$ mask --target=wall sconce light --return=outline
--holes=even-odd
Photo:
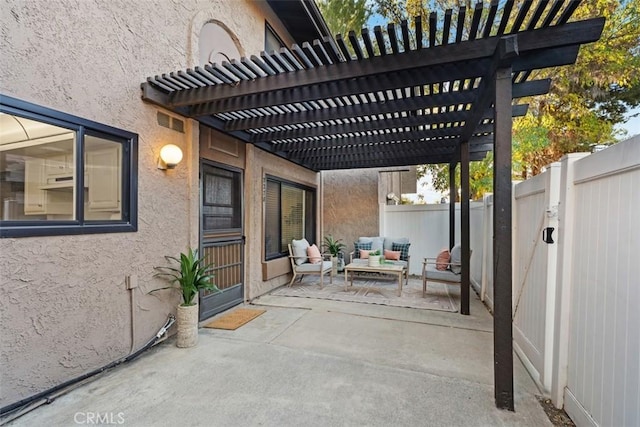
[[[177,165],[182,160],[183,156],[182,150],[177,146],[173,144],[164,145],[160,151],[157,168],[163,170],[174,169]]]

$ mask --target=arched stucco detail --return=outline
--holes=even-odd
[[[245,50],[236,34],[240,31],[235,31],[225,23],[215,18],[221,16],[220,12],[212,9],[208,9],[199,12],[195,15],[191,23],[189,38],[188,59],[187,57],[188,67],[192,68],[198,65],[204,65],[199,63],[200,47],[200,35],[203,28],[206,24],[211,23],[216,24],[227,32],[241,56],[246,56]],[[229,15],[221,15],[225,16]]]

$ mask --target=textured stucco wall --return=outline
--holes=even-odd
[[[247,145],[247,164],[255,165],[245,171],[245,233],[248,241],[255,244],[248,244],[245,253],[245,299],[251,300],[289,281],[291,277],[290,274],[279,276],[263,282],[262,273],[262,265],[264,258],[264,250],[262,242],[264,241],[263,220],[263,183],[266,175],[270,175],[318,189],[320,178],[319,174],[298,166],[288,161],[272,155],[254,146]]]
[[[355,170],[323,171],[321,175],[322,179],[322,205],[323,213],[322,218],[323,222],[322,231],[323,237],[331,234],[337,239],[342,239],[347,246],[345,256],[353,250],[353,242],[361,236],[377,236],[379,232],[379,200],[378,196],[379,178],[378,170],[366,169],[357,169]]]
[[[198,211],[197,148],[198,128],[187,119],[185,135],[156,125],[157,108],[140,100],[140,84],[149,76],[192,66],[197,48],[199,27],[212,18],[222,21],[234,33],[247,55],[263,50],[265,6],[262,2],[194,0],[169,1],[90,0],[76,1],[48,0],[2,0],[0,58],[0,93],[130,131],[139,133],[138,193],[139,197],[139,231],[135,233],[5,239],[0,239],[0,270],[1,370],[0,407],[37,393],[125,356],[152,337],[178,302],[177,293],[163,292],[148,295],[148,291],[166,284],[153,276],[154,266],[165,265],[163,255],[174,255],[197,243]],[[155,168],[159,151],[165,143],[173,143],[183,148],[185,159],[175,170],[163,172]],[[125,290],[125,277],[136,276],[140,287],[132,291]],[[282,36],[287,36],[277,20],[270,18],[270,22]]]

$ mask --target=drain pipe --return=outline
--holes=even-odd
[[[163,336],[176,320],[174,315],[170,314],[167,320],[152,339],[139,350],[123,358],[88,373],[80,376],[40,393],[6,406],[0,409],[0,417],[8,417],[0,419],[0,426],[11,421],[44,404],[50,404],[58,397],[67,393],[82,384],[78,384],[96,375],[111,369],[121,364],[132,360],[151,347]]]

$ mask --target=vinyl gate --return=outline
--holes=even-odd
[[[514,348],[525,364],[529,364],[529,370],[534,378],[542,388],[548,391],[551,387],[551,377],[553,334],[553,311],[544,307],[555,307],[555,279],[556,273],[558,202],[560,165],[556,163],[549,167],[547,171],[514,187],[514,218],[513,325]]]

